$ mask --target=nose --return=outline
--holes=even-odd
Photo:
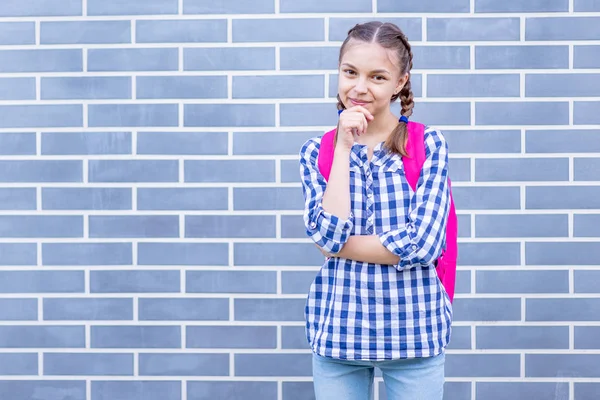
[[[357,93],[362,94],[367,92],[367,83],[365,79],[361,78],[358,78],[356,82],[355,88],[354,88]]]

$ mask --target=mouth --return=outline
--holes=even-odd
[[[357,99],[349,98],[350,102],[354,105],[361,106],[363,106],[369,103],[368,101],[359,100]]]

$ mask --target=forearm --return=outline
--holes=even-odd
[[[322,202],[322,206],[324,210],[334,215],[343,220],[347,219],[350,215],[351,210],[350,189],[349,165],[350,149],[344,149],[336,148],[333,162],[329,178]]]
[[[401,259],[381,244],[378,235],[351,235],[339,254],[335,254],[336,257],[344,258],[356,261],[386,265],[397,265]]]

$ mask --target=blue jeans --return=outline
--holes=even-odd
[[[445,353],[434,357],[407,359],[387,361],[362,361],[340,360],[319,356],[313,352],[313,376],[316,400],[373,400],[374,368],[378,367],[382,372],[388,400],[442,400],[443,394]]]

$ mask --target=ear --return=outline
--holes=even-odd
[[[407,82],[409,78],[409,74],[407,73],[406,73],[399,78],[395,91],[396,94],[400,92]]]

